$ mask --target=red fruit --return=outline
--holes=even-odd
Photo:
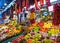
[[[41,28],[40,31],[43,32],[47,32],[48,28]]]
[[[21,39],[22,39],[25,37],[23,36],[18,37]]]
[[[60,42],[54,42],[56,43],[60,43]]]
[[[24,36],[20,36],[19,39],[20,42],[24,42],[23,41]]]
[[[13,39],[13,43],[18,43],[18,41],[14,40]]]
[[[14,39],[17,41],[20,39],[18,38]]]
[[[45,23],[42,22],[38,23],[38,26],[42,26],[41,27],[45,25],[43,24]]]

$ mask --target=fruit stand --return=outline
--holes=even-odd
[[[5,6],[1,6],[0,11],[0,43],[60,43],[60,21],[59,23],[60,19],[60,4],[57,0],[56,2],[58,3],[53,3],[53,1],[49,0],[14,0],[9,4],[6,3],[10,1],[8,1],[4,0],[7,1],[2,3],[5,3]],[[4,9],[1,8],[5,7],[4,8]],[[0,1],[1,2],[3,0]]]

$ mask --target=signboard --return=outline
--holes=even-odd
[[[53,11],[53,5],[51,6],[49,6],[48,9],[49,13],[51,11]]]

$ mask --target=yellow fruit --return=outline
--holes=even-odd
[[[37,22],[33,23],[35,24],[32,24],[33,26],[37,26]]]
[[[51,28],[52,24],[53,23],[47,22],[45,23],[44,24],[44,28]]]
[[[21,31],[19,30],[14,31],[17,33],[18,33]]]
[[[31,13],[30,15],[30,19],[34,19],[35,17],[35,13]]]

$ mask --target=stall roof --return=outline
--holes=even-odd
[[[13,1],[11,0],[0,0],[0,9],[4,10],[6,7],[7,6]]]

